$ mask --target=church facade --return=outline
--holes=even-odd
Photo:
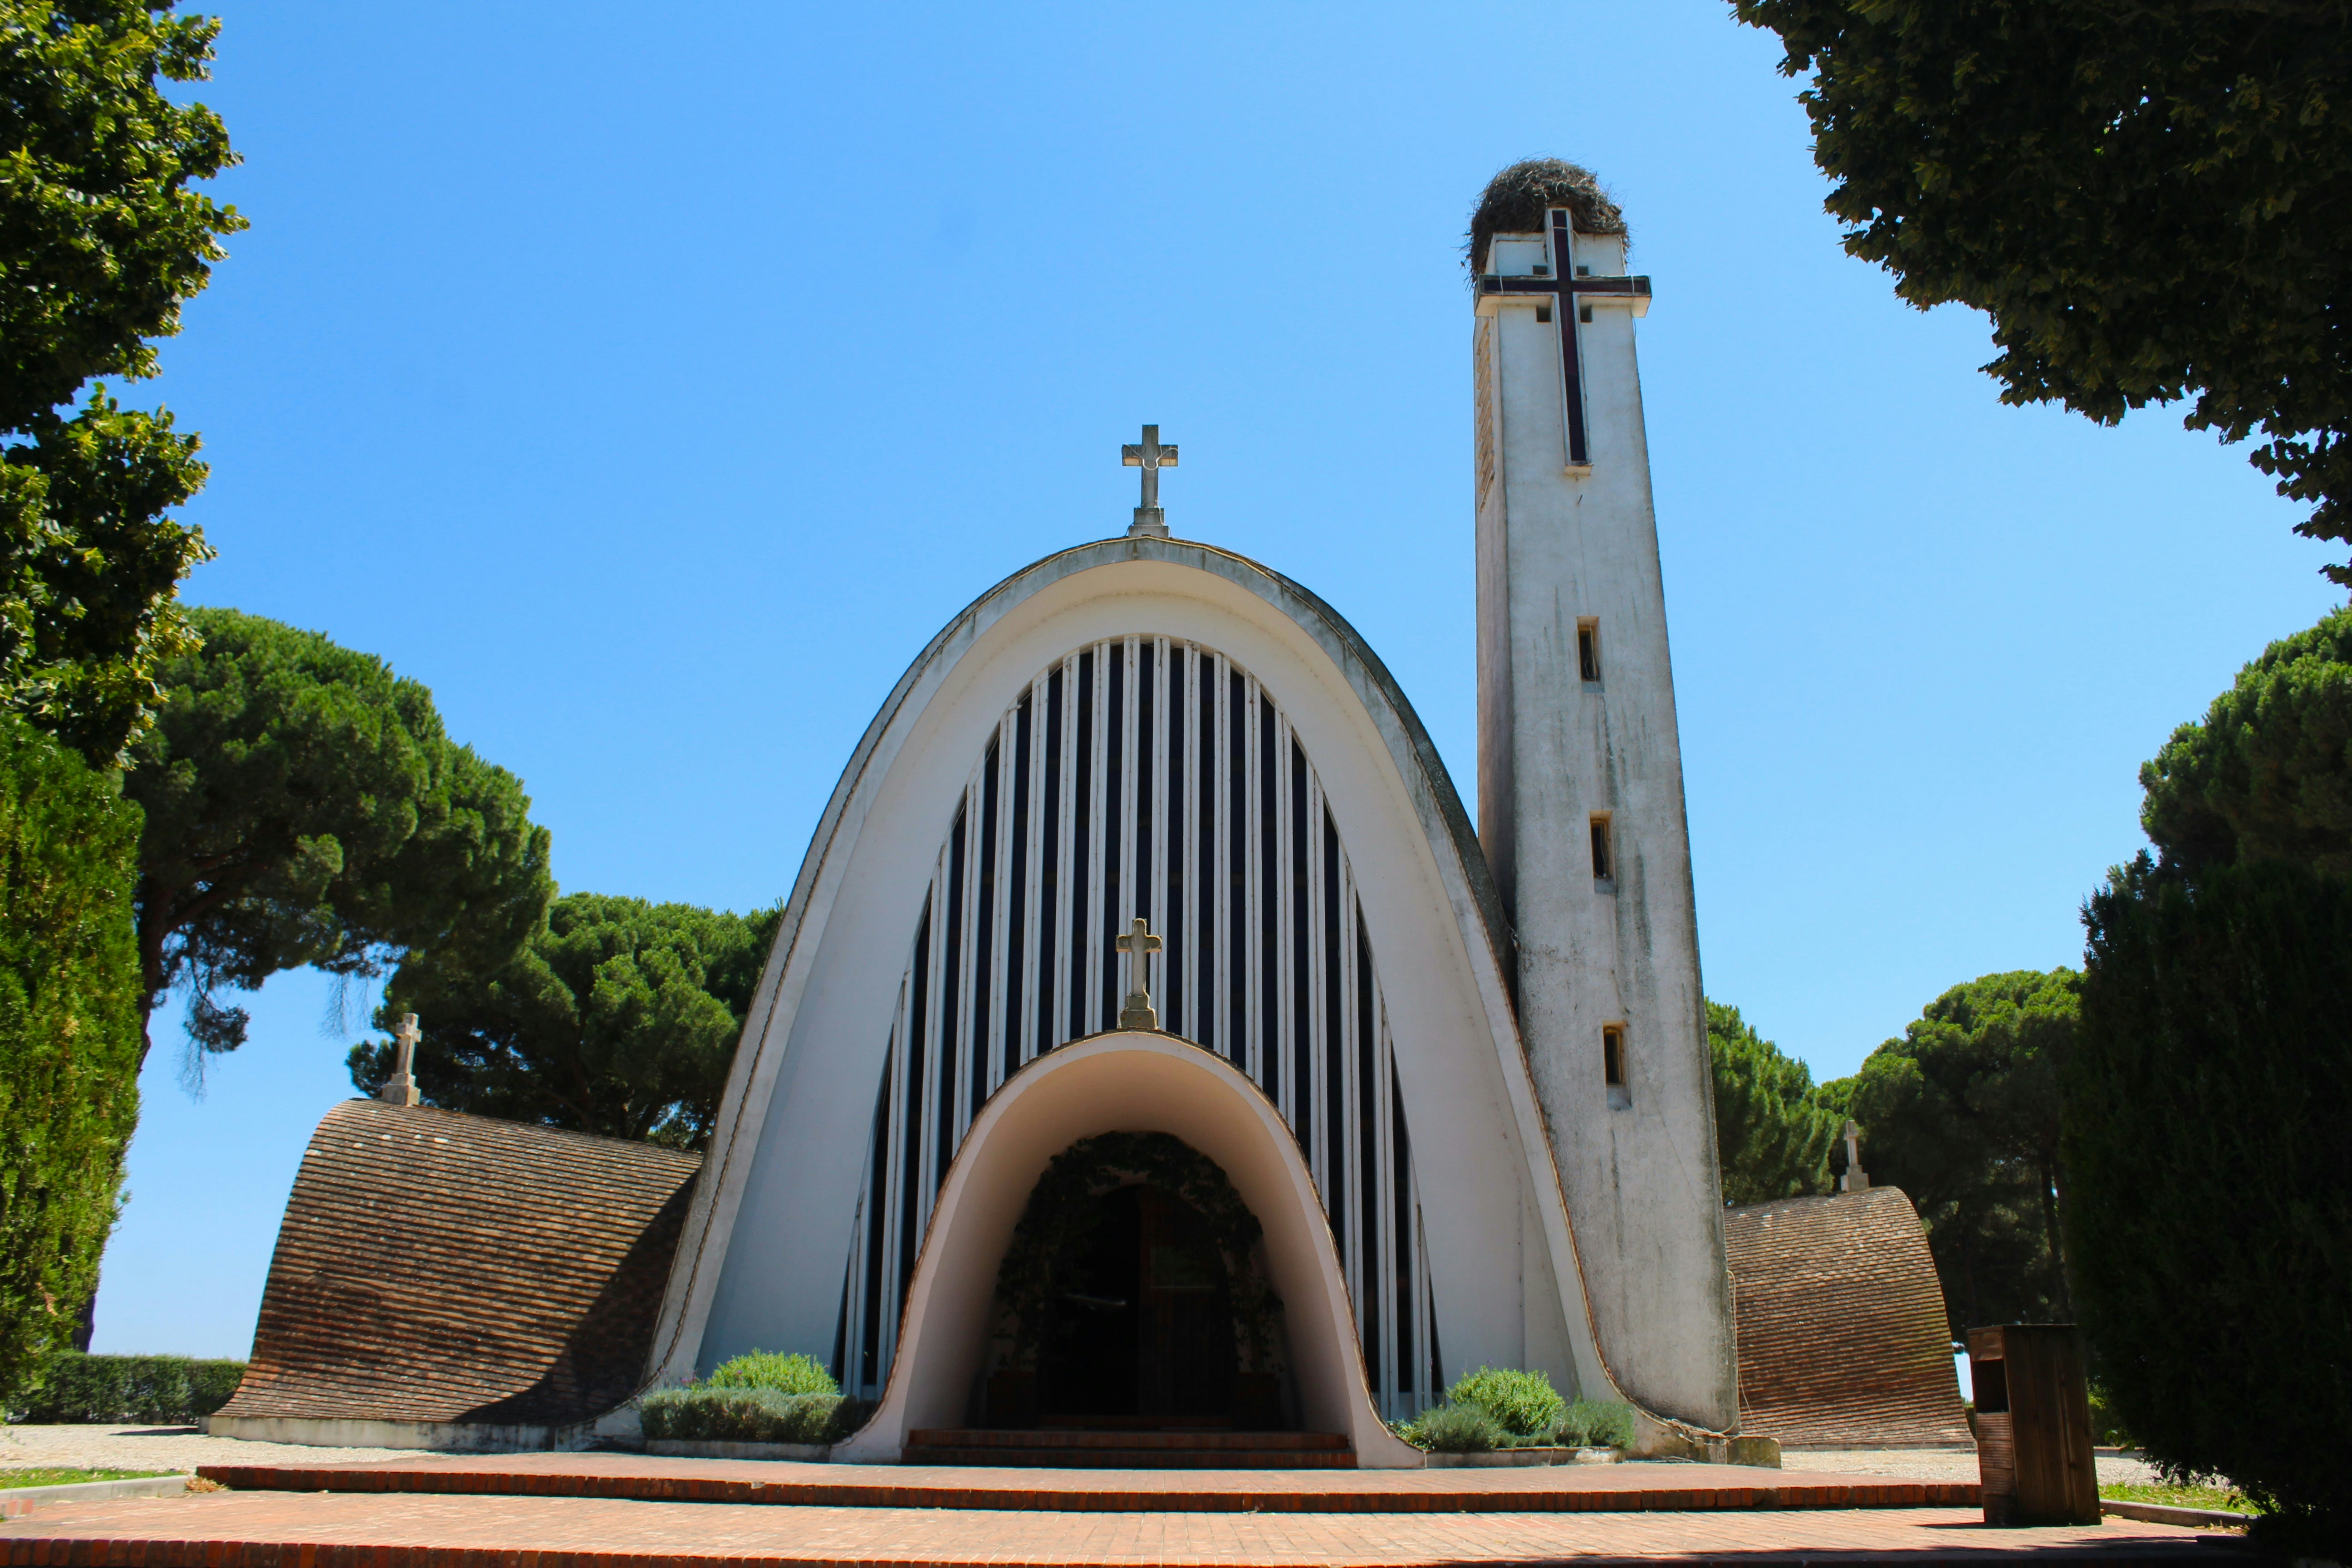
[[[1176,452],[1144,434],[1144,502],[1127,535],[1061,552],[999,583],[934,637],[890,694],[844,771],[799,874],[742,1038],[662,1301],[647,1374],[675,1383],[751,1348],[811,1352],[879,1410],[838,1457],[895,1459],[912,1431],[985,1422],[1003,1364],[999,1279],[1033,1192],[1056,1155],[1102,1133],[1163,1133],[1215,1163],[1262,1228],[1262,1269],[1280,1309],[1282,1419],[1349,1437],[1360,1465],[1419,1462],[1387,1429],[1478,1365],[1540,1367],[1561,1387],[1716,1433],[1737,1428],[1738,1386],[1675,707],[1633,336],[1649,283],[1627,275],[1615,210],[1591,194],[1481,213],[1472,323],[1479,668],[1478,827],[1396,682],[1346,621],[1300,584],[1213,545],[1170,536],[1152,487]]]

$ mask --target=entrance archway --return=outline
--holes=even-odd
[[[1029,1195],[1053,1157],[1080,1139],[1108,1131],[1167,1132],[1215,1163],[1261,1224],[1267,1282],[1280,1299],[1301,1426],[1346,1435],[1362,1468],[1418,1468],[1422,1456],[1386,1429],[1370,1396],[1342,1270],[1311,1176],[1277,1110],[1245,1076],[1213,1054],[1165,1034],[1115,1032],[1072,1043],[1032,1062],[1006,1081],[977,1117],[942,1185],[908,1291],[898,1354],[880,1405],[867,1425],[835,1450],[846,1461],[895,1462],[914,1428],[963,1426],[982,1405],[989,1321],[998,1271]]]

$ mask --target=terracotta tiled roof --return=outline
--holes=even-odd
[[[1855,1194],[1790,1199],[1727,1210],[1726,1235],[1737,1300],[1742,1431],[1798,1446],[1969,1444],[1938,1281],[1916,1211],[1900,1188],[1878,1187]]]
[[[630,1396],[643,1370],[699,1157],[646,1145],[428,1109],[354,1099],[331,1110],[317,1128],[295,1181],[265,1288],[251,1363],[224,1416],[559,1425],[592,1418]]]

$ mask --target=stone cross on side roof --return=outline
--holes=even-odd
[[[388,1103],[405,1106],[421,1105],[421,1095],[414,1072],[415,1049],[421,1037],[417,1016],[412,1013],[403,1015],[394,1034],[395,1050],[393,1072],[379,1090],[378,1098]]]

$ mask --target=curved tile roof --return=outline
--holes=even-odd
[[[1853,1194],[1788,1199],[1727,1210],[1725,1228],[1737,1301],[1742,1433],[1775,1437],[1790,1446],[1863,1447],[1971,1443],[1958,1386],[1941,1292],[1920,1221],[1909,1198],[1897,1187],[1878,1187]]]
[[[331,1109],[318,1126],[294,1183],[264,1292],[249,1371],[223,1416],[561,1425],[593,1418],[631,1396],[643,1375],[661,1298],[700,1158],[653,1146],[440,1110],[353,1099]]]

